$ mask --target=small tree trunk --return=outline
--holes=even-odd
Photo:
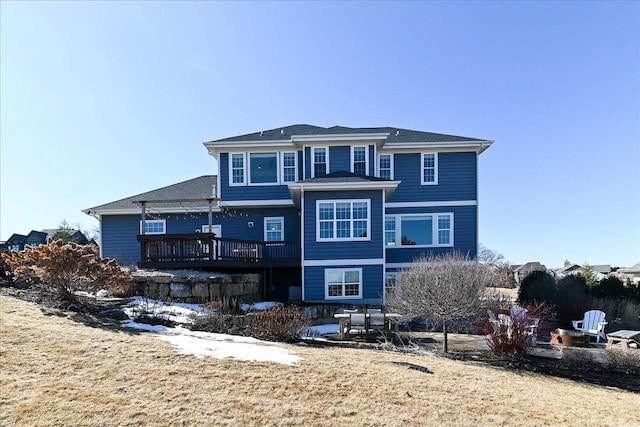
[[[444,335],[443,344],[443,349],[444,353],[448,353],[448,338],[447,325],[446,320],[443,320],[443,337]]]

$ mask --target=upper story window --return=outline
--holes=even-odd
[[[370,206],[370,202],[367,198],[363,200],[351,200],[317,201],[317,231],[316,241],[357,240],[370,240],[370,220],[369,216]]]
[[[316,177],[324,175],[328,173],[328,149],[325,147],[312,147],[312,165],[313,177]]]
[[[249,184],[278,184],[278,152],[268,152],[266,153],[249,153]]]
[[[297,179],[297,161],[296,163],[297,156],[297,152],[282,152],[282,183],[295,182]]]
[[[381,154],[379,157],[379,174],[378,174],[380,178],[392,180],[393,178],[393,156],[390,154]]]
[[[264,241],[284,241],[284,217],[264,217]]]
[[[367,175],[368,166],[367,157],[367,147],[352,147],[352,173],[360,175]]]
[[[385,245],[398,247],[445,246],[453,246],[453,213],[439,213],[437,214],[419,214],[389,215],[385,217]],[[399,242],[397,236],[400,236]]]
[[[230,172],[231,174],[230,185],[245,185],[245,153],[232,153],[230,156]]]
[[[166,220],[144,220],[144,234],[166,234]],[[142,221],[140,221],[140,229],[142,235]]]
[[[438,181],[438,158],[437,153],[422,153],[422,160],[421,183],[423,185],[437,185]]]

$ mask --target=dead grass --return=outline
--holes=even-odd
[[[297,425],[312,426],[335,425],[382,426],[426,425],[637,425],[640,421],[638,414],[628,410],[638,404],[638,394],[595,387],[560,379],[508,372],[446,359],[359,349],[290,347],[305,360],[293,366],[197,358],[176,353],[169,344],[147,335],[87,326],[64,317],[44,316],[37,306],[0,296],[0,426],[90,426],[247,425],[274,426]],[[428,368],[432,373],[409,369],[412,365]]]

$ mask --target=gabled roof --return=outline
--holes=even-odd
[[[212,175],[206,175],[143,193],[108,203],[83,210],[84,213],[97,216],[104,214],[110,214],[136,212],[140,212],[139,203],[143,201],[154,203],[150,208],[156,211],[169,209],[176,210],[203,209],[207,204],[206,200],[213,197],[216,184],[216,176]]]
[[[526,262],[528,263],[522,265],[513,271],[516,271],[514,272],[527,271],[546,271],[546,267],[542,264],[539,262]]]
[[[3,242],[7,245],[19,245],[23,244],[27,236],[16,233],[13,233],[6,242]]]
[[[341,135],[349,136],[366,135],[377,135],[383,137],[385,145],[417,144],[422,143],[428,144],[439,143],[483,143],[487,148],[493,141],[482,139],[428,132],[392,127],[353,128],[341,126],[335,126],[327,128],[304,124],[296,124],[252,133],[205,142],[206,146],[215,146],[219,143],[236,142],[258,143],[262,141],[293,141],[294,137],[303,137]]]
[[[48,233],[41,231],[32,230],[26,237],[24,242],[27,243],[31,244],[36,243],[47,243],[48,235]]]

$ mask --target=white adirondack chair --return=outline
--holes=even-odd
[[[583,320],[576,320],[572,321],[573,327],[578,331],[582,332],[587,335],[594,336],[597,338],[597,342],[599,342],[601,338],[606,339],[606,336],[604,332],[605,327],[608,322],[605,321],[606,314],[602,311],[598,310],[590,310],[585,312]]]

